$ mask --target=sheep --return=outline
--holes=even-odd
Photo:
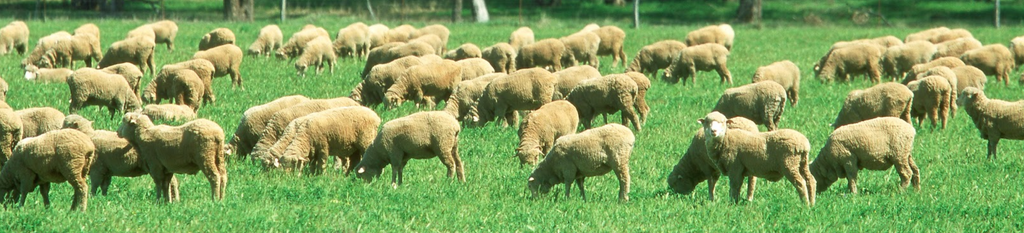
[[[0,29],[0,56],[16,50],[19,55],[24,55],[27,50],[29,42],[29,29],[23,21],[13,21]]]
[[[361,57],[365,58],[370,48],[370,38],[368,34],[368,29],[367,25],[361,22],[357,22],[339,30],[333,45],[334,52],[339,56],[356,57]]]
[[[405,99],[414,102],[418,108],[422,104],[426,105],[428,109],[433,109],[438,102],[448,99],[456,85],[461,81],[462,67],[455,62],[450,60],[445,60],[441,62],[430,63],[409,67],[395,82],[385,93],[385,98],[389,107],[399,106]]]
[[[765,125],[768,131],[775,131],[777,128],[785,108],[785,104],[787,100],[787,93],[785,88],[781,85],[775,82],[757,82],[738,87],[726,89],[718,101],[713,110],[722,114],[728,117],[742,116],[760,125]]]
[[[69,182],[74,190],[73,200],[71,206],[71,210],[85,211],[87,207],[88,193],[89,188],[86,183],[86,177],[96,149],[88,136],[79,131],[66,129],[53,131],[36,137],[23,140],[14,148],[12,156],[0,172],[0,195],[0,203],[4,203],[7,195],[17,188],[19,206],[24,206],[28,193],[32,191],[38,186],[45,206],[49,207],[50,203],[49,194],[51,183]]]
[[[70,91],[70,96],[69,113],[74,114],[84,106],[89,105],[106,106],[113,119],[115,112],[124,112],[133,111],[141,107],[141,101],[138,96],[134,93],[126,80],[119,75],[106,73],[102,71],[89,68],[84,68],[76,70],[67,80]]]
[[[433,53],[440,56],[446,54],[441,50],[445,47],[441,38],[436,35],[431,34],[427,34],[422,36],[414,38],[408,41],[408,43],[417,42],[421,42],[430,46]]]
[[[194,111],[198,111],[203,98],[204,93],[206,93],[203,82],[194,71],[187,69],[173,69],[171,70],[162,70],[147,86],[142,95],[142,99],[144,103],[160,103],[165,99],[171,99],[174,103],[188,106]]]
[[[816,182],[809,170],[809,157],[810,146],[807,138],[798,131],[787,129],[781,129],[770,132],[752,132],[744,130],[727,130],[728,120],[724,114],[713,112],[698,120],[705,132],[705,146],[712,163],[716,165],[721,172],[729,176],[730,184],[730,195],[734,202],[738,203],[744,176],[754,176],[766,179],[770,181],[777,181],[784,177],[788,179],[795,187],[798,194],[805,204],[811,206],[815,205],[815,194]],[[748,194],[748,201],[752,200],[752,194]]]
[[[309,114],[339,107],[358,106],[359,104],[353,100],[345,97],[330,99],[317,99],[305,101],[279,110],[269,117],[252,151],[252,157],[264,161],[264,165],[268,165],[272,158],[280,157],[282,151],[278,150],[284,148],[274,148],[273,146],[283,134],[288,124],[295,119]]]
[[[408,42],[412,37],[412,33],[416,32],[416,28],[412,26],[407,24],[403,24],[396,27],[387,31],[384,35],[383,43],[402,42]]]
[[[165,43],[169,51],[174,51],[174,40],[176,36],[178,29],[177,24],[173,21],[167,20],[164,20],[148,24],[147,24],[152,30],[154,34],[154,43]]]
[[[144,71],[148,68],[150,75],[155,73],[153,56],[155,45],[153,42],[141,37],[133,37],[118,41],[113,43],[107,50],[104,56],[98,63],[98,67],[102,69],[108,66],[127,62],[135,65]]]
[[[264,55],[268,57],[275,52],[278,48],[282,47],[283,41],[283,33],[277,25],[273,24],[262,27],[257,38],[248,48],[247,53],[255,56]]]
[[[403,183],[403,171],[405,166],[410,159],[426,159],[438,157],[448,170],[447,177],[452,178],[457,177],[460,182],[465,182],[464,167],[458,151],[458,136],[461,130],[459,123],[451,115],[441,111],[413,113],[407,116],[395,119],[383,124],[376,137],[366,150],[361,160],[355,167],[358,177],[368,182],[380,176],[384,167],[391,165],[392,171],[392,186],[396,188]]]
[[[276,50],[275,55],[278,59],[287,59],[296,57],[301,54],[302,54],[302,50],[308,42],[319,37],[329,37],[326,33],[322,34],[317,30],[314,29],[310,30],[302,30],[293,34],[281,47]]]
[[[947,81],[951,91],[950,97],[948,100],[948,104],[944,104],[949,106],[951,116],[955,116],[958,109],[956,105],[957,97],[957,91],[963,88],[958,87],[959,82],[955,72],[951,69],[947,67],[941,66],[937,66],[939,67],[934,67],[923,73],[918,74],[916,77],[912,78],[908,77],[909,78],[903,80],[901,84],[907,85],[913,81],[922,79],[929,76],[938,76],[943,78]]]
[[[390,29],[386,25],[380,24],[375,24],[368,27],[368,36],[370,40],[370,49],[378,47],[384,44],[389,43],[387,37],[387,33]]]
[[[521,27],[516,30],[512,32],[509,38],[508,43],[513,49],[513,51],[518,51],[524,46],[529,45],[535,43],[535,39],[533,31],[528,27]]]
[[[60,129],[65,117],[63,113],[56,109],[48,107],[34,107],[15,111],[14,113],[21,119],[22,125],[21,130],[22,138],[34,137],[50,131]]]
[[[639,118],[634,107],[634,102],[637,95],[638,88],[636,83],[629,76],[621,74],[614,74],[599,78],[583,80],[573,89],[566,99],[576,107],[580,120],[586,130],[592,128],[592,122],[596,115],[614,113],[617,111],[622,111],[622,124],[628,126],[631,122],[637,131],[641,131],[641,127]]]
[[[239,87],[243,90],[242,79],[239,66],[241,65],[243,55],[240,48],[232,44],[218,46],[204,51],[197,51],[191,59],[204,59],[215,65],[215,71],[212,77],[222,77],[230,74],[232,82],[232,88]]]
[[[294,134],[289,142],[280,139],[277,143],[289,143],[278,161],[274,163],[287,167],[305,163],[311,160],[311,172],[318,173],[324,170],[329,156],[333,156],[342,161],[342,168],[347,176],[360,161],[364,153],[374,140],[377,135],[377,129],[381,122],[380,117],[372,110],[365,107],[357,106],[336,108],[312,114],[295,119],[289,126],[290,130],[286,130],[285,134]]]
[[[138,93],[141,84],[141,80],[144,74],[135,64],[127,63],[121,63],[105,67],[101,70],[108,73],[122,75],[132,88],[134,92]]]
[[[936,34],[929,39],[930,42],[935,43],[941,43],[947,41],[964,38],[974,39],[973,35],[968,31],[964,29],[958,28],[956,29],[951,29],[951,30],[939,33]]]
[[[433,49],[430,45],[420,42],[408,43],[397,43],[389,43],[373,49],[368,53],[367,58],[361,77],[366,78],[372,68],[377,65],[387,63],[406,56],[422,56],[430,54],[433,54]]]
[[[444,58],[458,61],[461,60],[471,58],[482,58],[482,53],[479,47],[474,44],[470,43],[466,43],[461,45],[457,48],[449,51],[445,54]]]
[[[479,98],[483,95],[485,87],[493,80],[500,77],[507,76],[507,74],[501,73],[494,73],[481,76],[477,78],[469,80],[463,80],[456,85],[452,94],[446,102],[445,111],[455,116],[457,120],[464,121],[468,119],[467,116],[471,108],[475,107],[478,103]]]
[[[199,51],[207,50],[208,49],[222,45],[229,44],[236,44],[235,34],[229,29],[225,28],[217,28],[203,36],[199,43]]]
[[[317,75],[321,74],[325,65],[329,67],[329,71],[332,75],[334,69],[337,56],[330,40],[325,37],[319,37],[307,43],[301,54],[294,64],[298,75],[304,77],[306,69],[310,66],[313,66],[316,70]]]
[[[185,105],[171,104],[148,104],[143,107],[141,113],[148,116],[155,121],[167,121],[192,120],[196,118],[196,112],[190,107]]]
[[[965,64],[973,66],[981,70],[987,75],[995,75],[997,82],[1002,80],[1005,85],[1009,85],[1009,73],[1015,69],[1016,62],[1013,55],[1007,47],[1001,44],[994,44],[984,46],[980,48],[970,50],[963,53],[960,58]]]
[[[259,139],[266,126],[266,122],[276,113],[281,110],[298,104],[305,101],[309,100],[308,98],[300,95],[292,95],[290,96],[284,96],[264,104],[251,107],[244,112],[240,118],[237,128],[229,142],[226,154],[231,154],[233,151],[240,159],[248,156]]]
[[[734,42],[735,34],[732,28],[729,24],[723,24],[719,25],[711,25],[689,32],[686,37],[685,40],[687,46],[693,46],[712,43],[719,44],[725,47],[726,49],[731,51]]]
[[[639,50],[631,63],[627,67],[625,71],[641,72],[652,77],[656,77],[659,69],[665,69],[670,66],[674,56],[678,55],[682,50],[686,48],[686,44],[676,40],[663,40],[643,47]]]
[[[974,87],[979,89],[984,90],[987,79],[983,72],[979,69],[974,66],[964,66],[956,67],[951,69],[954,73],[957,78],[957,88],[956,93],[960,93],[967,87]]]
[[[705,143],[706,138],[703,129],[698,129],[694,134],[689,147],[679,161],[673,168],[667,179],[667,182],[672,191],[680,194],[689,195],[700,182],[708,181],[709,200],[713,201],[715,197],[715,186],[721,175],[721,173],[708,155]],[[748,119],[741,117],[729,118],[727,126],[730,130],[744,130],[752,132],[758,132],[757,125]],[[749,175],[748,182],[748,200],[753,199],[753,192],[756,182],[756,178]]]
[[[505,123],[513,126],[518,120],[515,111],[524,110],[534,110],[551,101],[556,80],[555,76],[546,70],[539,68],[531,68],[517,71],[506,76],[495,78],[484,88],[484,94],[479,98],[477,107],[470,109],[468,116],[476,125],[481,126],[497,117],[504,117]]]
[[[784,61],[775,62],[767,66],[760,66],[755,72],[752,78],[752,82],[773,81],[783,86],[786,90],[787,96],[790,102],[790,106],[796,106],[798,102],[799,89],[800,85],[800,71],[798,66],[790,60],[782,60]]]
[[[980,137],[988,141],[987,155],[987,159],[993,159],[997,158],[997,146],[1000,139],[1020,140],[1024,139],[1024,130],[1021,130],[1021,122],[1024,122],[1024,101],[1018,101],[1012,102],[996,99],[989,99],[982,90],[974,87],[967,87],[959,94],[958,103],[970,117],[979,132]]]
[[[136,28],[129,31],[126,35],[125,39],[132,38],[139,38],[151,42],[156,43],[156,35],[153,29],[150,25],[142,25]]]
[[[810,165],[810,171],[817,183],[816,191],[820,193],[824,191],[839,178],[847,178],[850,192],[854,194],[858,193],[857,182],[858,171],[862,169],[877,170],[886,170],[894,166],[901,179],[900,187],[905,188],[912,183],[916,190],[920,190],[920,172],[912,156],[913,144],[916,132],[913,126],[899,118],[891,117],[880,117],[840,127],[833,131],[815,159]]]
[[[515,64],[517,49],[507,43],[498,43],[490,47],[485,48],[481,53],[481,57],[489,62],[496,72],[499,72],[508,74],[514,72],[516,68]]]
[[[437,24],[432,24],[434,25],[429,25],[416,30],[411,33],[410,34],[409,38],[417,38],[422,37],[426,35],[434,35],[441,39],[441,47],[434,47],[438,55],[443,55],[447,50],[447,46],[449,39],[450,32],[448,28],[443,25]]]
[[[555,89],[551,100],[564,100],[569,94],[581,81],[591,79],[603,77],[597,69],[592,66],[586,65],[581,65],[572,67],[553,73],[556,77]]]
[[[940,120],[942,129],[945,129],[951,101],[952,89],[948,80],[940,76],[930,76],[915,81],[909,82],[907,86],[914,94],[913,101],[911,107],[911,117],[916,118],[919,125],[921,125],[926,114],[932,124],[932,128],[936,128],[936,119]]]
[[[899,77],[904,77],[906,73],[910,71],[912,66],[929,62],[937,51],[935,45],[925,41],[914,41],[899,46],[895,46],[886,50],[883,54],[880,61],[883,71],[883,75],[888,78],[895,80]]]
[[[565,47],[567,53],[571,53],[573,59],[564,59],[561,61],[563,67],[570,67],[585,63],[591,66],[599,67],[599,60],[597,54],[601,40],[597,34],[590,32],[579,32],[559,39]]]
[[[203,172],[211,186],[211,196],[213,200],[223,200],[228,178],[224,153],[224,133],[221,127],[214,122],[206,119],[199,119],[187,122],[179,126],[155,125],[147,116],[140,113],[131,112],[125,114],[117,131],[117,135],[127,140],[135,146],[141,160],[147,166],[147,170],[156,185],[158,194],[157,198],[167,198],[167,202],[173,202],[171,180],[175,173],[194,174],[199,171]]]
[[[523,164],[536,165],[540,156],[549,152],[557,139],[563,136],[574,134],[579,123],[579,119],[576,107],[567,101],[561,100],[553,101],[528,114],[520,125],[518,133],[520,141],[516,150],[516,155],[519,159],[521,168]]]
[[[214,74],[216,67],[212,62],[204,59],[192,59],[185,61],[172,64],[164,65],[161,71],[169,71],[182,69],[186,69],[196,73],[203,84],[203,88],[205,92],[202,96],[204,103],[211,103],[216,101],[216,97],[213,90],[212,85],[213,74]]]
[[[1012,52],[1014,54],[1015,66],[1018,68],[1024,65],[1024,36],[1020,36],[1012,39],[1010,43],[1010,47],[1009,48]]]
[[[624,51],[623,46],[625,39],[625,32],[621,29],[615,26],[604,26],[592,32],[596,34],[600,37],[600,43],[597,56],[610,55],[613,57],[612,66],[614,68],[620,63],[625,68],[625,61],[627,58]]]
[[[638,114],[639,118],[641,124],[645,124],[650,111],[650,107],[648,105],[646,101],[646,95],[647,91],[651,88],[651,84],[650,79],[641,73],[635,72],[626,72],[625,74],[633,80],[637,84],[638,88],[637,94],[635,96],[634,107]]]
[[[25,79],[30,81],[48,83],[65,83],[67,79],[74,71],[70,69],[64,68],[39,68],[35,66],[27,66],[25,72]]]
[[[959,57],[967,51],[979,48],[983,47],[982,46],[981,42],[973,38],[962,38],[939,43],[936,44],[936,49],[937,51],[934,57],[936,59],[946,57]]]
[[[834,128],[878,117],[897,117],[909,123],[911,122],[911,112],[914,96],[914,92],[905,86],[898,83],[886,82],[861,90],[856,90],[849,92],[840,111],[832,126]]]
[[[696,71],[709,71],[713,70],[717,72],[721,79],[721,83],[727,83],[732,84],[732,77],[730,72],[727,67],[727,60],[730,52],[726,47],[716,44],[702,44],[688,47],[681,50],[679,54],[675,55],[671,63],[665,70],[662,79],[676,84],[681,78],[684,85],[687,78],[692,78],[692,83],[696,84]]]
[[[380,104],[384,102],[385,91],[391,87],[399,76],[403,74],[408,67],[423,64],[423,59],[415,56],[407,56],[387,63],[374,66],[364,78],[362,83],[358,86],[359,92],[353,91],[353,94],[359,94],[354,96],[362,105],[372,107]]]
[[[104,57],[100,48],[99,38],[88,33],[74,35],[69,37],[58,37],[47,50],[41,60],[42,67],[50,68],[59,67],[64,67],[73,68],[74,61],[80,60],[84,60],[87,67],[93,67],[93,61],[99,61]]]
[[[824,82],[830,82],[837,78],[841,81],[848,81],[852,75],[864,74],[869,77],[872,83],[879,83],[881,76],[881,68],[879,62],[885,48],[874,44],[864,43],[857,43],[835,49],[825,56],[819,62],[814,68],[816,78]]]
[[[49,54],[57,41],[67,37],[71,37],[72,35],[65,31],[58,31],[46,36],[39,39],[35,47],[21,62],[23,68],[32,65],[39,66],[45,68],[54,68],[43,64],[42,60],[45,55]]]
[[[941,57],[933,60],[927,63],[915,65],[911,67],[911,70],[907,73],[907,77],[916,77],[918,74],[923,73],[932,68],[940,66],[946,66],[944,67],[954,68],[962,66],[966,66],[963,61],[956,57]]]
[[[544,39],[532,44],[523,46],[517,53],[515,57],[515,61],[516,69],[522,69],[536,67],[542,67],[551,66],[554,71],[562,70],[562,63],[563,59],[571,60],[575,60],[572,53],[567,53],[565,46],[562,42],[556,39]]]
[[[21,118],[17,116],[13,110],[12,108],[0,108],[0,167],[3,167],[12,154],[12,150],[15,146],[22,138],[22,125]],[[4,193],[0,193],[0,197],[6,194]]]
[[[594,23],[589,23],[583,27],[580,32],[592,32],[601,28],[598,24]]]
[[[631,131],[624,126],[616,124],[609,124],[604,126],[584,131],[577,134],[567,135],[557,139],[545,158],[529,176],[527,185],[535,198],[550,191],[551,187],[564,182],[565,186],[566,199],[570,197],[570,189],[573,182],[580,188],[581,198],[586,199],[584,184],[585,178],[607,174],[610,170],[614,172],[619,182],[619,201],[629,201],[628,195],[631,181],[629,162],[635,142],[635,137]]]
[[[906,36],[904,41],[905,43],[909,42],[918,41],[928,41],[936,35],[950,31],[950,29],[946,27],[942,26],[942,27],[933,28],[910,34]]]
[[[466,59],[459,60],[455,62],[461,69],[461,80],[467,80],[474,79],[481,76],[495,72],[495,71],[488,61],[480,58],[470,58]]]
[[[872,43],[883,47],[884,48],[888,48],[905,44],[903,41],[896,37],[891,35],[889,36],[884,36],[875,38],[867,39],[854,40],[853,42],[863,42]]]

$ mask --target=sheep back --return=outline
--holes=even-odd
[[[912,157],[913,144],[916,132],[913,126],[899,118],[891,117],[881,117],[839,127],[833,131],[810,167],[811,173],[817,182],[817,192],[823,192],[839,178],[847,178],[849,182],[851,193],[857,193],[856,184],[858,170],[864,169],[873,170],[886,170],[895,165],[902,180],[901,187],[905,187],[912,182],[916,189],[920,188],[919,171]]]
[[[909,123],[911,122],[910,113],[914,97],[914,93],[910,89],[903,85],[896,83],[889,82],[887,83],[882,83],[866,89],[852,91],[848,94],[840,111],[836,119],[832,125],[834,128],[878,117],[897,117]]]
[[[627,202],[631,179],[630,174],[629,162],[634,145],[635,137],[631,131],[624,126],[616,124],[609,124],[604,126],[584,131],[577,134],[567,135],[559,138],[528,179],[528,187],[535,196],[549,192],[552,186],[563,183],[567,186],[565,190],[567,198],[569,194],[569,188],[573,182],[589,177],[604,175],[613,170],[620,184],[619,199]],[[582,181],[576,183],[582,186]]]
[[[765,125],[768,131],[775,131],[785,109],[785,104],[787,97],[786,89],[779,84],[774,82],[757,82],[734,88],[726,89],[713,109],[728,117],[732,117],[741,116],[751,120],[757,124]]]

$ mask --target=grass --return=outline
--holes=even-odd
[[[386,168],[381,180],[368,184],[334,172],[320,176],[302,176],[279,172],[267,172],[246,161],[230,160],[227,199],[211,202],[208,182],[200,175],[180,175],[182,202],[167,204],[155,202],[149,177],[115,178],[108,196],[90,197],[88,213],[67,212],[72,192],[68,184],[56,184],[51,193],[54,205],[47,210],[36,193],[31,194],[25,207],[0,210],[0,231],[153,231],[157,232],[232,231],[548,231],[612,231],[891,231],[896,228],[917,231],[1019,231],[1024,228],[1021,168],[1024,164],[1021,141],[1005,140],[1000,146],[1000,159],[985,160],[985,143],[963,111],[949,120],[949,128],[941,131],[919,126],[914,155],[922,173],[922,191],[900,191],[897,185],[900,177],[893,171],[862,171],[859,182],[861,194],[850,195],[842,179],[818,197],[818,205],[807,209],[787,182],[759,182],[754,202],[730,203],[725,179],[718,186],[717,202],[707,201],[706,185],[699,185],[693,195],[671,195],[664,180],[685,149],[698,126],[695,120],[708,112],[727,85],[720,85],[714,73],[700,73],[696,85],[667,84],[656,78],[647,98],[653,110],[643,132],[639,132],[631,161],[632,181],[631,201],[623,204],[617,200],[618,187],[612,174],[588,180],[589,201],[582,201],[576,193],[566,200],[559,185],[547,198],[531,200],[525,186],[530,169],[520,169],[512,152],[517,141],[514,128],[485,127],[463,129],[459,146],[466,167],[467,183],[458,183],[446,178],[444,167],[435,159],[410,161],[403,186],[392,190]],[[729,62],[737,86],[748,82],[756,67],[787,58],[802,67],[802,99],[799,107],[787,109],[780,126],[805,133],[815,151],[823,145],[847,92],[871,86],[867,81],[823,85],[814,79],[810,67],[834,41],[888,35],[902,36],[924,28],[909,27],[889,28],[774,26],[760,29],[737,25],[737,40]],[[200,109],[199,116],[218,122],[231,137],[243,110],[285,95],[300,94],[315,98],[345,96],[357,82],[363,61],[342,59],[334,73],[297,78],[290,63],[272,59],[246,57],[242,65],[246,91],[231,88],[227,78],[214,79],[218,102]],[[30,83],[22,78],[18,55],[0,56],[0,74],[10,85],[7,102],[16,109],[38,106],[48,106],[67,111],[67,85]],[[157,66],[189,59],[202,35],[218,26],[233,29],[243,49],[254,39],[262,23],[199,22],[180,19],[176,51],[157,46]],[[496,24],[453,24],[449,49],[467,41],[484,46],[505,40],[515,26]],[[630,57],[642,46],[663,39],[682,39],[687,32],[703,25],[651,26],[637,31],[618,23],[628,33],[625,49]],[[101,29],[104,49],[144,20],[95,20]],[[59,30],[69,31],[89,20],[63,19],[46,22],[29,21],[33,43],[40,37]],[[571,33],[584,25],[551,19],[533,25],[537,38],[557,37]],[[967,27],[984,43],[1006,43],[1024,28]],[[287,35],[312,22],[333,31],[353,21],[345,18],[309,18],[281,24]],[[987,93],[991,98],[1021,100],[1022,84],[1006,86],[989,81]],[[115,130],[120,119],[109,119],[105,110],[90,106],[79,113],[96,121],[95,128]],[[376,109],[385,122],[417,111],[410,103],[393,110]],[[602,57],[602,73],[620,72],[622,68],[610,68],[611,58]]]

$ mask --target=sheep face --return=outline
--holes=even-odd
[[[964,106],[968,103],[974,102],[981,97],[985,97],[984,93],[980,89],[973,87],[967,87],[958,95],[957,104],[959,106]]]
[[[389,91],[385,93],[386,105],[386,107],[391,108],[392,108],[399,106],[404,100],[404,98],[396,92]]]
[[[834,174],[824,171],[824,168],[815,163],[810,163],[809,167],[811,174],[815,179],[816,183],[816,192],[819,193],[823,192],[829,188],[838,178]]]
[[[309,65],[296,63],[295,66],[297,73],[298,76],[303,77],[305,76],[305,72],[308,68],[308,66]]]
[[[728,127],[727,127],[731,120],[726,118],[724,115],[716,111],[708,114],[704,119],[698,119],[698,121],[702,126],[705,131],[704,135],[710,136],[709,138],[719,138],[724,136],[726,132]]]
[[[131,140],[136,137],[135,130],[141,127],[144,128],[152,126],[152,122],[147,116],[140,113],[130,112],[124,115],[120,126],[117,131],[118,136],[127,139]]]
[[[301,156],[298,156],[291,153],[286,153],[285,155],[279,158],[273,158],[273,167],[278,168],[282,168],[286,171],[301,171],[304,166],[308,163],[308,159]]]
[[[676,192],[683,195],[688,195],[692,193],[695,189],[698,182],[696,182],[687,177],[680,175],[677,177],[671,177],[669,182],[669,186]]]
[[[516,155],[519,159],[521,163],[520,164],[521,168],[525,164],[531,164],[529,165],[537,164],[537,161],[541,154],[543,154],[540,147],[534,147],[530,148],[516,148]]]
[[[531,191],[533,198],[537,198],[542,195],[549,193],[551,189],[556,183],[554,179],[544,179],[536,178],[532,175],[528,180],[528,186]]]
[[[362,165],[364,166],[359,166],[355,169],[357,177],[362,179],[367,182],[371,182],[374,179],[380,176],[381,173],[383,168],[373,168],[368,166]]]

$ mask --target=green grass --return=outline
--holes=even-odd
[[[730,203],[725,179],[719,183],[717,201],[707,201],[706,185],[699,185],[693,195],[676,195],[669,192],[664,179],[687,147],[694,131],[699,127],[695,120],[708,112],[727,85],[720,85],[714,73],[699,73],[696,85],[667,84],[656,77],[647,98],[653,110],[643,132],[639,132],[631,161],[632,181],[631,201],[623,204],[617,200],[618,185],[612,174],[588,180],[589,201],[582,201],[576,193],[568,200],[559,186],[545,199],[531,200],[525,185],[530,169],[521,169],[512,154],[517,140],[514,128],[483,127],[463,129],[459,147],[466,167],[467,183],[457,183],[445,177],[445,169],[436,159],[411,161],[406,168],[406,183],[398,189],[390,188],[390,169],[385,169],[382,179],[368,184],[334,172],[318,177],[266,171],[246,161],[230,160],[226,200],[211,202],[208,182],[200,175],[180,175],[182,202],[170,204],[155,202],[150,177],[115,178],[108,196],[90,197],[88,213],[68,212],[72,190],[68,184],[56,184],[51,193],[55,205],[46,210],[37,193],[30,194],[26,207],[0,210],[0,231],[257,231],[547,231],[715,231],[892,231],[899,228],[912,231],[979,230],[1004,232],[1024,230],[1024,196],[1021,192],[1022,142],[1008,140],[1001,143],[999,160],[985,160],[985,145],[967,115],[961,111],[943,131],[919,126],[914,155],[921,170],[922,191],[900,191],[895,171],[862,171],[859,182],[861,194],[850,195],[842,179],[818,197],[818,206],[805,208],[789,183],[760,181],[754,202]],[[814,158],[830,132],[830,126],[848,91],[872,85],[866,81],[823,85],[814,79],[810,67],[834,41],[888,35],[902,36],[924,28],[894,28],[872,29],[840,26],[820,27],[781,26],[758,29],[738,25],[736,43],[729,62],[737,86],[748,82],[756,67],[787,58],[803,69],[801,105],[787,109],[780,126],[801,131],[811,140]],[[231,88],[227,78],[213,80],[219,101],[200,110],[199,115],[219,123],[230,137],[243,110],[285,95],[300,94],[315,98],[346,96],[358,80],[363,61],[342,59],[333,75],[297,77],[290,63],[272,59],[246,57],[242,65],[246,91]],[[16,109],[45,105],[67,111],[67,85],[26,82],[18,65],[21,55],[0,56],[0,74],[10,85],[7,102]],[[158,66],[189,59],[202,35],[218,26],[233,29],[243,49],[253,40],[264,22],[246,24],[179,20],[178,50],[170,52],[158,45],[156,59]],[[515,26],[490,24],[451,24],[450,49],[466,41],[485,46],[505,40]],[[682,39],[687,32],[704,25],[652,26],[636,31],[620,24],[627,32],[626,52],[631,58],[641,46],[663,39]],[[98,20],[104,49],[144,20]],[[40,37],[59,30],[70,31],[87,20],[29,21],[33,43]],[[1024,28],[967,27],[984,43],[1006,43]],[[559,37],[579,29],[584,25],[553,20],[533,24],[537,38]],[[281,25],[288,35],[306,23],[314,23],[333,31],[353,21],[345,18],[306,18]],[[1003,85],[992,80],[986,93],[992,98],[1022,100],[1022,84]],[[95,127],[110,130],[117,128],[120,119],[108,119],[106,111],[90,106],[79,113],[96,121]],[[376,109],[385,121],[417,111],[410,103],[391,111]],[[621,72],[621,68],[610,68],[611,58],[603,57],[601,73]]]

